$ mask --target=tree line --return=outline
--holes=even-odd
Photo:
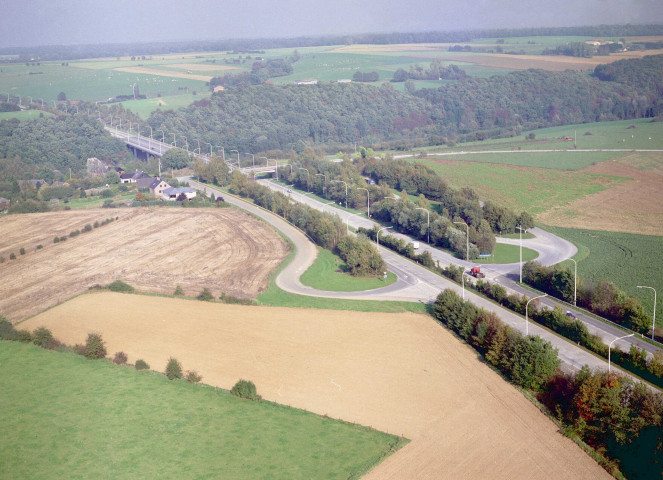
[[[58,45],[22,47],[8,47],[0,49],[0,55],[18,55],[17,62],[33,61],[36,57],[42,61],[80,59],[105,57],[162,55],[174,53],[217,51],[251,52],[277,48],[292,48],[314,46],[361,44],[441,43],[469,42],[474,39],[485,38],[543,36],[582,36],[605,37],[644,36],[663,35],[663,25],[629,25],[615,25],[489,29],[481,29],[458,31],[368,33],[347,35],[307,36],[288,38],[254,39],[231,39],[200,41],[160,42],[116,44]]]
[[[337,151],[359,142],[365,145],[395,146],[405,140],[427,144],[453,143],[460,140],[479,140],[491,137],[513,136],[525,130],[559,125],[657,116],[663,114],[663,103],[658,89],[663,82],[663,71],[657,67],[663,56],[659,58],[645,61],[628,61],[623,68],[636,70],[626,75],[613,75],[610,81],[600,68],[595,76],[576,71],[554,72],[539,70],[520,71],[488,78],[472,78],[451,82],[434,89],[421,89],[412,94],[395,91],[388,83],[378,87],[357,83],[320,83],[316,85],[254,85],[215,93],[210,99],[176,111],[154,111],[147,122],[154,129],[160,129],[230,149],[253,153],[275,150],[301,152],[308,146],[324,146]]]
[[[560,363],[556,350],[547,341],[535,336],[524,336],[503,323],[494,313],[485,311],[462,299],[452,290],[447,289],[439,294],[433,306],[433,316],[478,350],[488,363],[499,370],[514,384],[534,392],[536,396],[563,427],[564,434],[572,438],[579,438],[594,448],[594,457],[605,469],[614,474],[621,470],[628,478],[637,479],[659,478],[663,462],[663,395],[654,392],[643,383],[618,374],[598,371],[592,372],[586,365],[576,374],[566,374],[558,369]]]

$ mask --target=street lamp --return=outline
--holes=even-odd
[[[572,258],[565,259],[574,262],[574,306],[577,306],[576,300],[577,296],[577,261]]]
[[[316,176],[323,176],[324,180],[323,187],[323,197],[326,197],[326,175],[321,173],[317,173]]]
[[[344,184],[345,186],[345,207],[347,210],[347,201],[348,191],[348,187],[347,183],[341,180],[333,180],[329,183],[339,182]]]
[[[255,158],[254,154],[250,153],[245,153],[245,155],[251,155],[252,157],[252,165],[254,169],[255,167]]]
[[[387,229],[392,228],[391,226],[386,226],[388,227],[384,227],[379,230],[378,231],[376,237],[376,242],[379,247],[379,236],[380,232]]]
[[[348,232],[349,234],[349,218],[354,215],[359,217],[359,214],[357,213],[352,213],[346,216],[348,217],[345,217],[346,227],[347,234]]]
[[[232,152],[236,152],[237,153],[238,167],[241,171],[241,168],[239,152],[238,150],[230,150],[231,154]]]
[[[357,187],[358,190],[365,190],[367,193],[367,217],[371,218],[370,217],[370,194],[368,189],[366,188]]]
[[[278,163],[275,158],[275,166],[276,178],[277,182],[279,180],[278,175]],[[262,156],[257,157],[260,159],[265,159],[267,167],[269,166],[269,158]]]
[[[611,348],[613,343],[621,339],[627,338],[635,335],[635,333],[634,333],[621,337],[619,337],[610,342],[609,346],[608,365],[608,371],[610,374],[611,368]]]
[[[428,209],[420,207],[417,207],[416,209],[425,211],[427,214],[427,242],[430,246],[430,212]]]
[[[637,288],[646,288],[650,289],[654,291],[654,307],[653,314],[652,333],[652,340],[654,340],[655,319],[656,309],[656,291],[653,287],[647,286],[637,286]]]
[[[465,300],[465,291],[464,282],[465,270],[463,269],[462,273],[461,271],[462,289],[462,299]]]
[[[522,232],[523,230],[519,224],[516,228],[519,229],[520,247],[520,258],[519,263],[520,279],[520,283],[522,283],[522,236]]]
[[[469,229],[468,225],[464,222],[461,222],[455,221],[452,223],[457,224],[461,224],[465,225],[466,229],[466,261],[469,261]]]
[[[175,148],[177,147],[176,142],[176,135],[173,133],[174,144],[173,144]]]
[[[222,158],[225,163],[225,154],[224,147],[222,146],[216,146],[216,148],[221,148],[222,152]]]
[[[534,297],[527,301],[526,306],[526,336],[529,335],[528,332],[528,306],[531,301],[548,296],[548,294],[544,294],[536,297]]]
[[[187,137],[183,136],[184,140],[185,138],[186,149],[187,153],[189,151],[188,148],[188,141]]]
[[[306,171],[308,176],[307,177],[307,189],[310,194],[310,173],[308,169],[300,167],[298,167],[298,170],[304,170]]]

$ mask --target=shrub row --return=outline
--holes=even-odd
[[[93,228],[98,228],[111,222],[118,219],[119,217],[112,218],[111,217],[106,219],[101,222],[97,221],[92,225],[86,224],[82,230],[78,229],[71,231],[68,236],[55,236],[53,239],[53,243],[60,243],[58,242],[66,241],[68,237],[71,238],[75,237],[83,233],[88,232],[93,230]],[[37,248],[41,248],[39,245]]]
[[[577,375],[564,374],[557,369],[559,362],[556,349],[539,337],[525,337],[502,323],[496,315],[478,308],[469,302],[464,301],[453,291],[445,290],[437,297],[433,311],[434,317],[454,331],[485,356],[487,362],[499,369],[516,385],[536,390],[538,398],[553,416],[565,425],[564,430],[569,437],[579,437],[595,449],[594,455],[602,466],[618,477],[617,466],[631,479],[660,478],[663,462],[663,395],[653,391],[643,383],[615,373],[593,372],[585,365]]]
[[[560,364],[556,349],[548,342],[537,336],[526,336],[506,325],[493,312],[488,312],[475,306],[471,302],[462,300],[454,291],[447,289],[438,295],[433,307],[433,316],[448,327],[484,355],[486,361],[501,371],[516,385],[537,391],[544,386],[554,374]]]
[[[598,283],[585,283],[577,278],[577,304],[594,313],[609,319],[634,331],[645,334],[649,334],[652,327],[652,321],[645,313],[643,306],[637,298],[628,296],[610,281],[605,280]],[[546,267],[536,261],[529,261],[523,267],[523,281],[535,288],[567,302],[574,302],[574,275],[570,270],[557,266]]]
[[[530,319],[552,330],[597,354],[607,359],[608,355],[608,347],[599,336],[590,334],[585,324],[580,319],[568,317],[560,307],[556,307],[552,310],[538,308],[533,302],[529,307],[528,315]],[[611,361],[654,384],[663,387],[663,352],[657,350],[652,358],[648,359],[645,350],[632,346],[629,352],[623,352],[617,349],[611,351]],[[473,288],[507,308],[521,314],[525,314],[526,304],[530,299],[524,295],[508,294],[503,286],[478,279],[475,285],[468,283],[466,287]]]

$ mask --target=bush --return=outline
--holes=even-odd
[[[220,297],[219,297],[222,302],[228,304],[252,305],[256,304],[252,299],[246,298],[237,297],[230,295],[228,295],[223,291]]]
[[[103,198],[112,198],[114,195],[111,189],[105,189],[100,192],[100,197]]]
[[[20,255],[25,255],[26,251],[25,252],[25,248],[21,247],[19,251]]]
[[[135,288],[120,280],[117,280],[107,285],[107,289],[114,292],[129,293],[133,293],[135,290]]]
[[[29,331],[25,330],[18,330],[16,333],[16,340],[23,343],[31,343],[33,339],[32,335]]]
[[[177,285],[175,290],[173,294],[173,295],[178,296],[184,296],[184,292],[181,286],[179,285]]]
[[[257,393],[255,384],[251,381],[240,379],[233,387],[231,390],[231,394],[240,398],[252,400],[260,400],[261,398]]]
[[[9,254],[11,255],[9,256],[10,260],[12,260],[16,259],[16,256],[13,252]]]
[[[43,245],[42,244],[38,244],[36,247],[36,250],[42,249],[43,247]]]
[[[213,301],[214,297],[209,290],[210,289],[204,288],[202,292],[197,296],[197,299],[203,301]]]
[[[78,236],[80,234],[80,230],[76,229],[78,230],[71,231],[69,235],[70,239],[71,238]]]
[[[32,340],[34,344],[43,348],[48,348],[49,344],[54,340],[54,338],[51,331],[44,327],[39,327],[34,331],[32,336],[34,340]]]
[[[89,333],[87,339],[85,349],[84,356],[89,359],[97,359],[104,358],[107,353],[104,343],[100,334]]]
[[[100,225],[99,221],[95,221],[94,225],[93,223],[93,228],[98,228]]]
[[[123,365],[127,363],[128,357],[126,353],[122,352],[116,352],[112,361],[116,364],[119,365]]]
[[[83,232],[88,232],[92,230],[92,226],[90,224],[86,224],[84,228],[83,227]]]
[[[66,241],[67,239],[67,237],[65,236],[61,236],[59,240],[61,242]]]
[[[191,371],[187,371],[185,376],[186,380],[190,383],[197,383],[201,381],[202,380],[202,376],[197,373],[196,371],[190,370]]]
[[[14,327],[13,324],[6,319],[0,315],[0,339],[9,340],[17,340],[17,332]]]
[[[145,370],[150,368],[149,364],[143,360],[142,359],[138,359],[135,364],[135,369],[138,370]]]
[[[165,374],[169,380],[178,379],[182,378],[183,373],[182,372],[182,368],[180,363],[175,358],[171,357],[168,362],[166,367]]]
[[[78,355],[83,356],[85,356],[85,349],[86,349],[85,345],[79,344],[75,344],[72,348],[73,352]]]

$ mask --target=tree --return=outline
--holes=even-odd
[[[162,165],[166,168],[175,169],[179,169],[186,168],[192,161],[190,154],[185,150],[178,148],[172,148],[162,155]]]
[[[100,334],[89,333],[84,349],[84,356],[89,359],[100,359],[105,357],[107,353],[104,343]]]
[[[60,92],[57,96],[57,100],[60,101],[66,101],[67,99],[66,94],[64,92]]]
[[[171,357],[168,362],[165,371],[166,375],[169,380],[178,379],[182,378],[183,373],[182,371],[182,367],[179,361],[175,358]]]

